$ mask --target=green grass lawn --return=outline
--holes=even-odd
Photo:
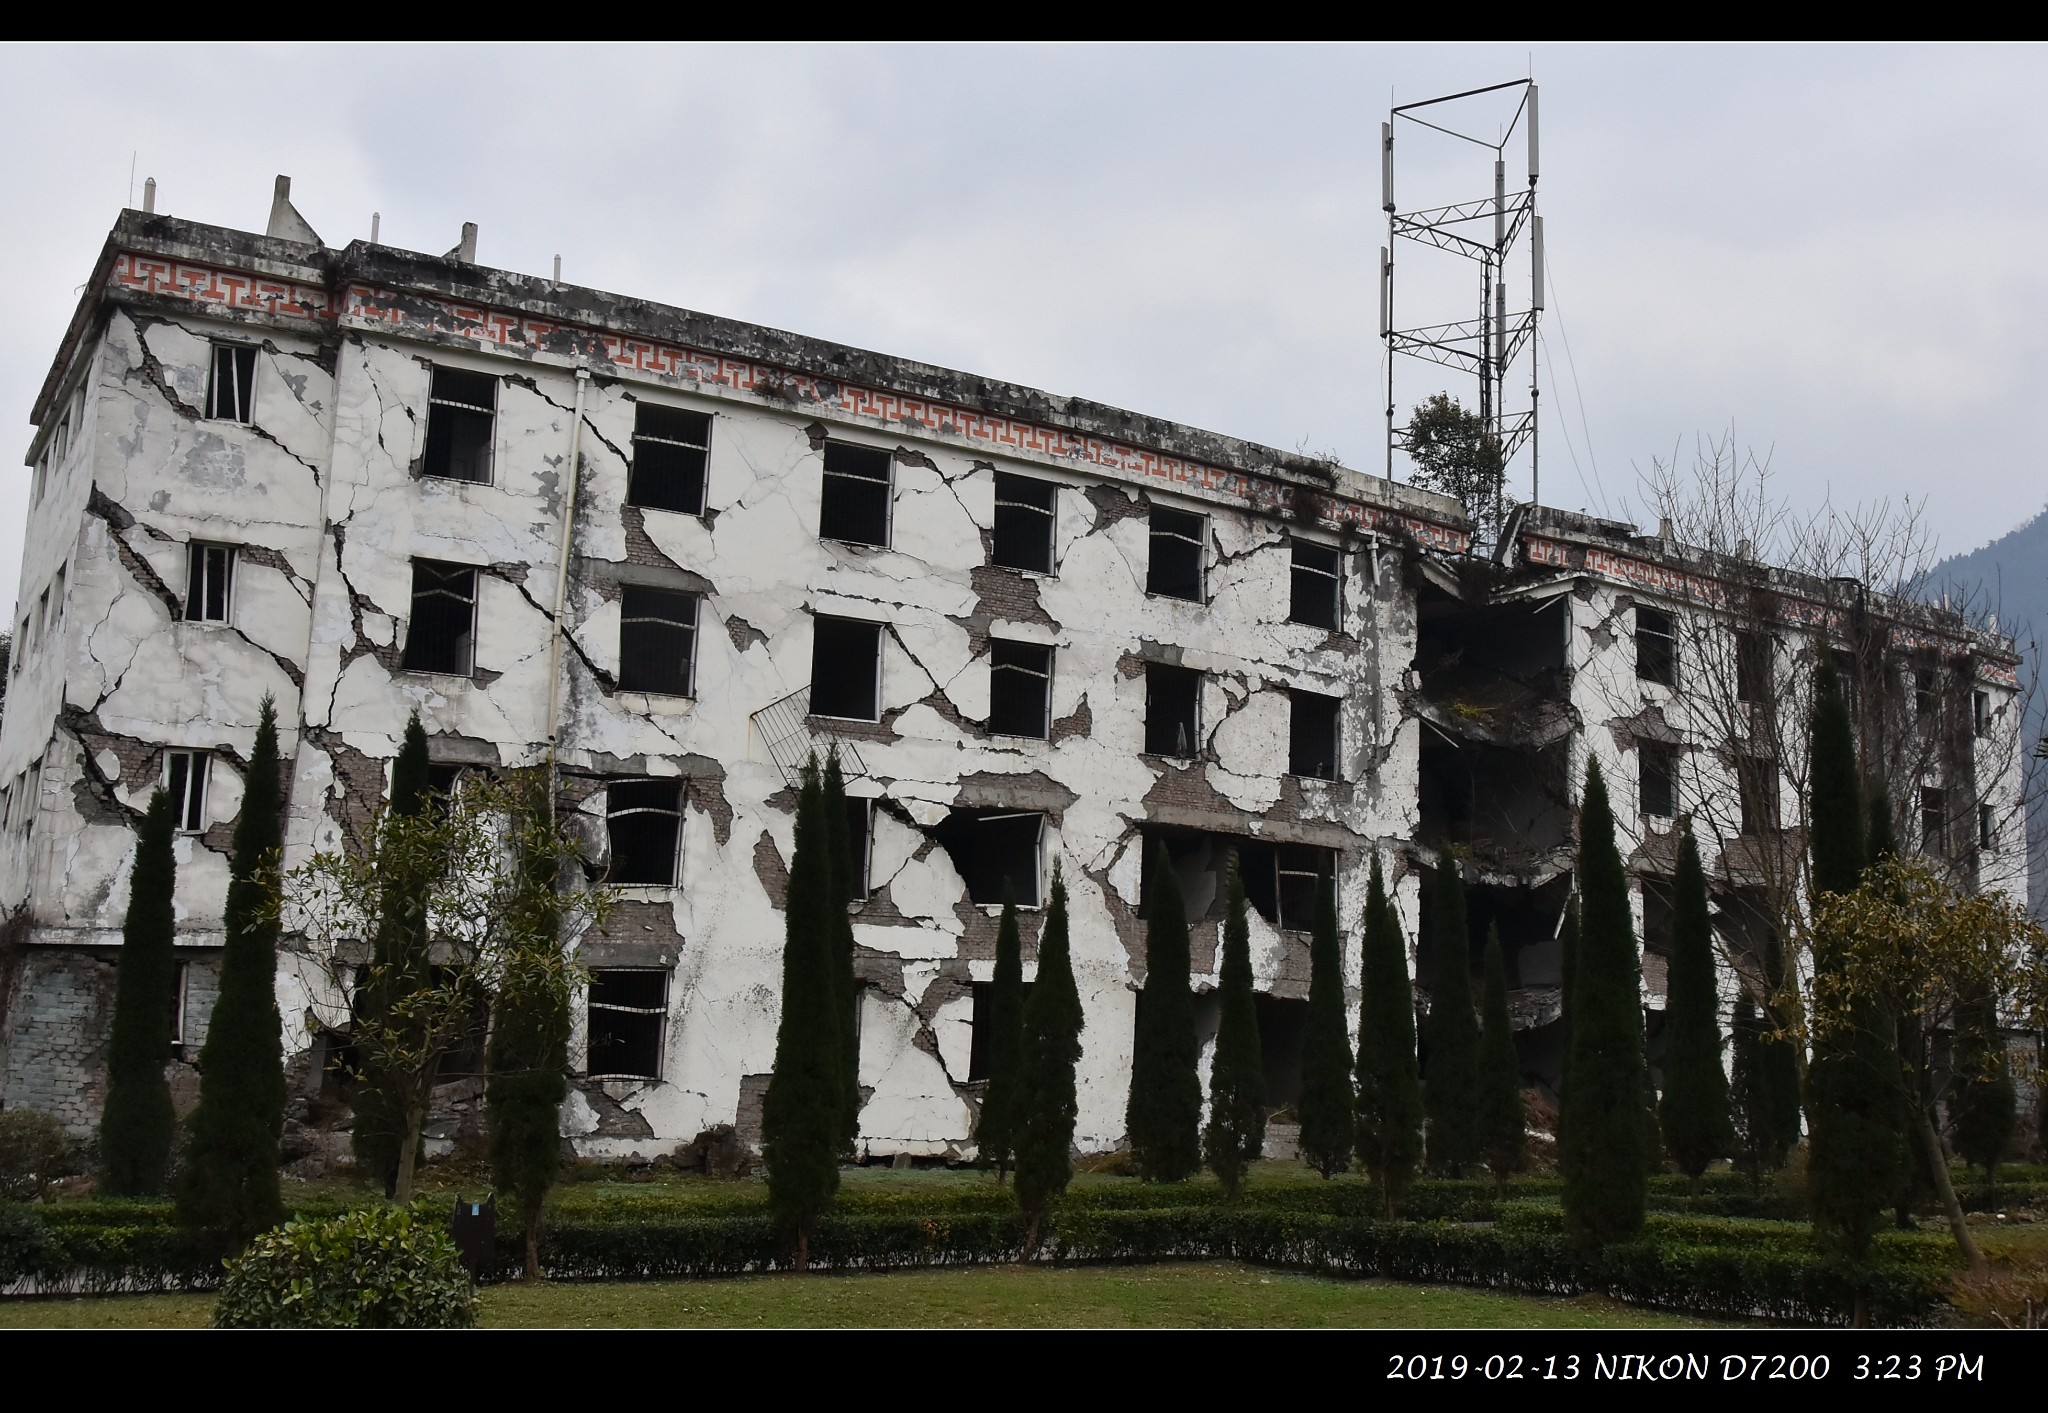
[[[771,1275],[685,1282],[507,1284],[482,1292],[482,1325],[503,1328],[751,1328],[755,1327],[1144,1328],[1696,1328],[1715,1323],[1631,1307],[1599,1297],[1556,1299],[1374,1281],[1335,1280],[1223,1262],[1192,1262],[1142,1266],[1055,1268],[979,1267],[849,1275]],[[209,1294],[0,1301],[0,1328],[197,1328],[208,1324],[214,1300]]]

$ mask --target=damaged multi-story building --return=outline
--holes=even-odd
[[[1146,857],[1164,846],[1193,920],[1196,989],[1212,995],[1228,860],[1245,876],[1270,1097],[1283,1107],[1297,1087],[1316,873],[1335,868],[1354,1012],[1366,863],[1379,852],[1410,938],[1422,936],[1423,878],[1453,846],[1468,859],[1476,940],[1493,923],[1508,948],[1530,1081],[1554,1076],[1559,922],[1571,884],[1574,800],[1591,754],[1615,781],[1648,944],[1646,1003],[1662,1004],[1656,941],[1673,819],[1730,798],[1728,838],[1705,839],[1729,927],[1794,781],[1733,765],[1692,708],[1680,622],[1722,623],[1731,590],[1771,576],[1605,522],[1529,507],[1482,558],[1458,502],[1327,463],[1089,402],[478,264],[473,226],[446,256],[318,240],[279,182],[265,235],[126,210],[110,233],[33,409],[32,495],[0,752],[0,901],[7,905],[0,1095],[93,1127],[136,822],[153,790],[168,789],[178,820],[179,1062],[198,1053],[218,973],[229,838],[262,699],[277,702],[288,769],[286,863],[347,845],[376,813],[406,721],[418,713],[443,776],[555,762],[591,868],[622,901],[573,943],[583,975],[563,1132],[586,1154],[656,1153],[721,1122],[755,1137],[778,1025],[783,896],[802,761],[837,745],[847,768],[856,863],[862,1149],[872,1156],[969,1155],[997,915],[1006,887],[1021,905],[1026,982],[1054,860],[1063,865],[1085,1021],[1077,1143],[1092,1150],[1119,1143],[1143,961]],[[1965,702],[1965,730],[2015,716],[2011,645],[1925,614],[1906,687]],[[2017,762],[1961,753],[1936,781],[1975,854],[2017,850]],[[1841,612],[1773,579],[1779,610],[1760,692],[1845,636]],[[278,1000],[302,1085],[318,1086],[337,1037],[297,971],[284,970]]]

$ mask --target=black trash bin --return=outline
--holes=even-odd
[[[452,1235],[462,1263],[474,1279],[480,1281],[496,1266],[496,1229],[495,1197],[493,1193],[480,1202],[458,1197],[455,1202],[452,1226]]]

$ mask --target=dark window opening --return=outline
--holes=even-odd
[[[968,886],[969,899],[980,906],[1003,903],[1006,884],[1018,906],[1036,906],[1040,900],[1040,843],[1044,817],[1041,813],[983,809],[954,810],[933,833]]]
[[[699,597],[693,593],[626,584],[622,590],[619,684],[620,689],[683,696],[691,693]]]
[[[872,800],[860,797],[849,797],[846,801],[850,868],[849,891],[852,901],[865,901],[870,895],[870,862],[872,854]]]
[[[1052,573],[1054,565],[1057,484],[999,472],[995,478],[995,505],[991,557],[996,565],[1034,572]]]
[[[1920,793],[1922,832],[1922,853],[1935,857],[1945,856],[1948,852],[1947,803],[1945,792],[1937,787],[1923,787]]]
[[[1341,605],[1340,590],[1340,552],[1330,547],[1296,540],[1293,545],[1289,620],[1334,631],[1339,626]]]
[[[170,1039],[173,1047],[182,1047],[187,1043],[186,1026],[188,1009],[187,1002],[189,987],[190,963],[178,962],[175,968],[171,1002],[171,1022]]]
[[[814,618],[814,639],[809,711],[814,715],[868,721],[878,720],[881,625],[870,622],[819,615]]]
[[[1756,704],[1771,702],[1773,696],[1772,645],[1770,638],[1762,633],[1738,632],[1736,636],[1736,692],[1738,701]]]
[[[1646,877],[1642,881],[1643,911],[1643,943],[1645,951],[1662,956],[1670,956],[1675,942],[1676,918],[1673,886],[1671,881]]]
[[[711,422],[709,414],[641,402],[636,405],[627,501],[632,505],[694,515],[702,513]]]
[[[409,623],[401,667],[410,670],[468,676],[473,675],[477,571],[471,567],[426,560],[413,560],[414,579]]]
[[[1990,693],[1979,690],[1972,693],[1973,731],[1978,738],[1989,736],[1993,717]]]
[[[989,1042],[993,1027],[991,1013],[994,983],[970,983],[972,998],[970,1054],[967,1082],[971,1083],[989,1079]],[[1022,999],[1028,1002],[1033,983],[1026,982],[1021,985]]]
[[[1196,754],[1199,744],[1199,709],[1202,675],[1199,671],[1158,663],[1148,663],[1146,669],[1146,714],[1144,751],[1148,754],[1190,758]]]
[[[232,581],[236,555],[232,546],[192,542],[188,547],[188,569],[184,616],[187,621],[227,622],[230,616]]]
[[[1987,804],[1978,806],[1978,844],[1981,849],[1992,850],[1997,847],[1997,835],[1994,811],[1992,806]]]
[[[1240,840],[1235,844],[1248,904],[1270,924],[1287,931],[1310,932],[1314,927],[1319,872],[1326,869],[1335,872],[1336,856],[1333,850],[1307,845],[1269,843],[1257,840]]]
[[[1830,649],[1830,658],[1846,701],[1853,707],[1856,701],[1860,683],[1860,674],[1857,655],[1853,650],[1845,648]]]
[[[668,971],[651,969],[600,969],[591,971],[588,1004],[586,1072],[593,1079],[659,1080],[661,1074],[662,1042],[667,1015]]]
[[[1676,813],[1677,746],[1668,743],[1640,741],[1638,745],[1639,759],[1639,806],[1641,815],[1671,819]]]
[[[1291,705],[1289,771],[1293,775],[1333,781],[1339,778],[1337,766],[1340,744],[1340,698],[1292,689],[1290,693]]]
[[[177,829],[181,832],[198,833],[206,827],[205,802],[209,775],[210,753],[203,751],[173,751],[168,753],[166,767],[166,788]]]
[[[890,452],[841,442],[828,442],[825,449],[820,528],[820,537],[886,548],[889,543],[892,469]]]
[[[212,345],[206,404],[206,418],[248,423],[252,420],[252,399],[256,352],[253,346],[217,343]]]
[[[1050,685],[1053,654],[1052,647],[997,639],[991,641],[990,704],[988,727],[991,733],[1041,739],[1047,738],[1049,727]]]
[[[1932,716],[1936,710],[1937,698],[1936,673],[1932,668],[1914,668],[1912,674],[1916,713],[1921,716]]]
[[[429,764],[427,771],[429,797],[437,806],[451,798],[458,788],[461,780],[469,768],[459,763],[438,762]]]
[[[484,484],[491,481],[493,431],[498,380],[493,376],[438,366],[432,369],[424,475]]]
[[[1636,674],[1640,680],[1676,687],[1677,683],[1677,646],[1672,617],[1667,612],[1645,606],[1638,606],[1635,610]]]
[[[1737,772],[1740,803],[1740,834],[1749,837],[1760,837],[1779,828],[1779,777],[1777,763],[1754,757],[1738,758]]]
[[[1226,894],[1228,861],[1234,848],[1245,842],[1230,836],[1173,828],[1146,829],[1141,835],[1138,917],[1149,919],[1158,877],[1159,853],[1163,846],[1167,856],[1167,864],[1182,901],[1185,916],[1192,921],[1205,918]],[[1271,868],[1265,870],[1269,885]]]
[[[613,884],[664,887],[676,886],[681,820],[681,784],[674,780],[611,781],[606,790],[607,824],[611,855],[610,880]]]
[[[1148,593],[1198,602],[1203,601],[1206,521],[1201,515],[1154,507],[1150,513],[1150,540],[1147,585]]]
[[[1299,1100],[1302,1086],[1302,1061],[1308,1006],[1307,1000],[1279,998],[1263,993],[1255,993],[1254,1002],[1257,1018],[1267,1107],[1269,1111],[1293,1105]]]

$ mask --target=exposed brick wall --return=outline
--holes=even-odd
[[[39,1110],[54,1115],[74,1134],[84,1138],[96,1130],[105,1092],[105,1046],[113,1008],[117,955],[114,951],[38,947],[27,952],[0,1034],[5,1060],[4,1106]]]

